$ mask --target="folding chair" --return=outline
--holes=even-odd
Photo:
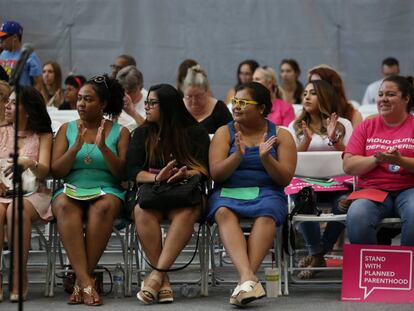
[[[314,151],[316,152],[309,151],[307,152],[298,152],[298,159],[295,173],[295,177],[320,178],[330,178],[345,175],[342,165],[342,152],[338,151]],[[337,280],[328,279],[318,280],[313,279],[309,280],[301,280],[294,277],[294,272],[306,269],[309,270],[340,270],[343,268],[337,267],[328,267],[302,268],[296,267],[294,250],[290,249],[291,255],[286,254],[285,258],[284,271],[285,294],[288,295],[289,291],[289,274],[293,283],[317,283],[324,284],[341,283],[341,279]],[[315,222],[320,223],[333,221],[340,222],[345,224],[346,218],[346,214],[340,215],[326,214],[324,213],[319,216],[309,215],[297,215],[293,217],[291,227],[292,225],[294,230],[298,224],[305,222]],[[293,210],[293,201],[291,196],[288,196],[289,211]]]
[[[193,236],[192,240],[197,239],[196,235],[199,232],[198,250],[200,277],[195,279],[181,280],[178,283],[189,284],[200,284],[200,296],[208,296],[209,270],[209,247],[208,243],[209,229],[208,225],[204,223],[196,223],[194,227]],[[144,259],[145,254],[144,254],[137,237],[136,233],[131,233],[131,237],[129,249],[130,249],[129,256],[129,267],[128,271],[132,273],[128,278],[129,283],[127,284],[128,292],[132,290],[132,275],[135,271],[137,274],[137,283],[139,287],[142,280],[142,274],[145,274],[147,265]],[[193,253],[195,249],[195,245],[191,245],[191,241],[181,253]],[[175,263],[177,267],[186,263],[186,261],[183,262],[179,257]],[[162,226],[163,235],[166,230],[168,230],[168,223],[163,223]],[[132,263],[135,256],[135,268]],[[197,262],[192,262],[192,266],[197,265]],[[173,279],[170,283],[176,283]],[[200,231],[198,231],[199,226],[201,226]]]

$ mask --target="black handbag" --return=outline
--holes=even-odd
[[[181,207],[189,207],[202,204],[202,194],[201,175],[194,175],[189,178],[176,183],[168,184],[170,183],[148,183],[140,185],[137,191],[135,204],[139,204],[142,209],[153,209],[163,211],[165,211]]]
[[[298,214],[315,215],[319,217],[322,211],[317,205],[317,199],[316,194],[313,188],[308,186],[301,189],[296,195],[294,201],[294,207],[290,213],[290,214],[286,216],[285,222],[282,229],[282,241],[283,247],[286,253],[290,255],[290,250],[291,248],[294,252],[296,248],[295,235],[292,223],[293,217]],[[289,247],[290,242],[290,248]]]

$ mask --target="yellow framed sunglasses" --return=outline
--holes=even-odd
[[[242,109],[245,109],[247,105],[255,105],[260,104],[256,101],[248,100],[233,98],[232,97],[231,102],[232,107],[234,107],[238,106]]]

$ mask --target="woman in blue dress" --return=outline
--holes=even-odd
[[[265,293],[256,273],[271,245],[276,233],[276,227],[282,224],[287,214],[287,201],[284,191],[284,187],[289,184],[295,171],[297,154],[295,144],[291,135],[287,130],[280,128],[266,119],[272,105],[269,91],[258,82],[249,82],[237,88],[235,97],[231,101],[234,120],[218,129],[211,143],[209,154],[210,173],[215,183],[215,188],[209,200],[207,219],[211,222],[215,220],[218,225],[221,239],[227,252],[230,256],[240,276],[239,283],[230,298],[230,304],[239,306],[263,297]],[[253,226],[247,242],[239,223],[239,218],[253,218]]]

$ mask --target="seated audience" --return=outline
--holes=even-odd
[[[367,87],[362,100],[361,105],[376,104],[376,100],[380,86],[384,78],[394,75],[398,75],[400,73],[399,62],[396,58],[392,57],[386,57],[382,62],[382,68],[381,66],[383,78],[371,83]]]
[[[272,103],[272,109],[267,118],[269,120],[278,125],[285,126],[287,127],[295,118],[295,113],[292,105],[282,100],[282,95],[280,90],[277,84],[276,75],[275,71],[271,67],[266,66],[262,67],[258,67],[255,71],[253,76],[253,80],[262,84],[270,91]]]
[[[42,90],[41,92],[46,102],[47,106],[59,107],[63,102],[62,79],[62,75],[60,65],[56,62],[52,61],[48,61],[43,65],[42,84]]]
[[[303,97],[303,108],[302,112],[299,116],[289,127],[293,136],[295,137],[298,151],[343,151],[352,133],[353,128],[349,120],[337,116],[339,101],[338,95],[332,85],[323,80],[313,80],[306,85]],[[309,256],[304,257],[299,263],[299,267],[307,267],[312,268],[326,265],[324,256],[327,252],[331,251],[338,238],[344,229],[344,225],[338,222],[329,222],[326,227],[321,238],[320,224],[312,222],[303,222],[300,227],[308,249]],[[340,214],[344,212],[339,205],[339,201],[345,193],[341,191],[339,192],[317,192],[317,198],[319,202],[328,202],[332,207],[332,214]],[[302,279],[308,279],[313,277],[317,270],[306,269],[299,272],[298,277]]]
[[[354,128],[362,121],[362,116],[360,112],[356,109],[353,106],[347,99],[344,87],[343,82],[339,74],[332,68],[326,65],[320,65],[310,69],[308,77],[309,82],[316,80],[322,80],[326,81],[331,84],[334,88],[339,97],[338,110],[338,115],[349,120]]]
[[[298,80],[301,72],[299,65],[296,60],[292,59],[285,59],[281,61],[280,67],[281,87],[283,96],[283,100],[289,103],[294,104],[298,104],[298,105],[302,103],[303,87],[302,83]]]
[[[188,69],[186,78],[185,78],[183,83],[184,99],[185,104],[188,110],[194,118],[206,128],[209,134],[214,134],[218,128],[232,120],[232,116],[224,102],[218,100],[211,95],[210,87],[206,72],[198,65]]]
[[[356,244],[377,244],[377,235],[378,227],[382,219],[389,217],[401,217],[402,228],[401,233],[401,245],[408,246],[414,246],[414,143],[413,135],[414,129],[414,116],[410,114],[414,103],[414,92],[412,81],[400,76],[391,76],[384,79],[380,86],[377,99],[378,116],[364,120],[354,132],[344,153],[344,169],[347,174],[358,176],[358,188],[363,189],[380,190],[386,198],[382,202],[375,199],[369,194],[353,201],[349,208],[347,218],[347,230],[349,241]]]
[[[64,180],[66,186],[59,189],[53,194],[52,209],[55,216],[60,237],[76,276],[76,282],[68,304],[83,304],[93,306],[101,305],[102,301],[94,286],[95,284],[92,274],[104,250],[111,235],[114,220],[119,215],[124,199],[124,191],[120,185],[125,176],[126,153],[129,140],[129,131],[118,124],[109,120],[104,119],[104,116],[115,117],[121,113],[123,105],[123,99],[124,92],[121,86],[116,80],[105,75],[93,77],[84,84],[78,94],[77,108],[79,115],[79,119],[63,124],[57,133],[53,150],[52,173],[55,178]],[[86,200],[81,193],[89,193]]]
[[[16,108],[16,94],[12,92],[5,106],[5,119],[7,124],[0,127],[0,149],[1,167],[0,198],[0,256],[3,249],[5,220],[7,217],[8,237],[10,242],[13,235],[15,239],[12,244],[14,267],[12,275],[12,286],[10,290],[10,301],[15,302],[19,301],[18,286],[19,282],[18,265],[18,225],[17,212],[13,220],[12,184],[13,163],[9,155],[14,152],[14,125],[16,112],[19,114],[18,139],[19,158],[18,162],[23,170],[23,185],[25,193],[23,200],[23,282],[23,300],[26,300],[29,286],[27,271],[27,264],[31,239],[31,225],[36,222],[48,222],[52,217],[50,206],[51,192],[41,181],[49,174],[52,143],[52,137],[51,120],[47,112],[42,95],[33,87],[22,86],[20,90],[19,103],[19,109]],[[0,302],[3,298],[2,276],[0,272]],[[0,86],[1,92],[4,86]],[[14,234],[11,232],[14,227]]]
[[[124,89],[125,90],[123,111],[119,117],[118,122],[122,125],[126,127],[131,131],[138,126],[142,125],[145,120],[145,113],[144,102],[146,98],[148,93],[143,87],[143,76],[141,72],[134,66],[130,65],[121,69],[117,75],[117,79]]]
[[[262,84],[255,82],[250,82],[237,87],[235,96],[232,101],[234,120],[226,125],[219,128],[212,140],[209,152],[210,174],[215,183],[214,190],[210,197],[207,213],[207,219],[210,223],[215,220],[218,225],[220,237],[239,274],[239,281],[230,298],[230,305],[243,306],[252,301],[265,296],[265,292],[256,274],[275,237],[276,227],[282,225],[287,215],[287,199],[284,193],[284,187],[289,184],[294,174],[296,163],[296,150],[294,142],[290,134],[287,130],[280,128],[266,119],[272,108],[270,93]],[[253,218],[253,225],[247,242],[239,222],[241,218]]]
[[[165,84],[151,86],[145,103],[146,119],[145,123],[133,132],[127,155],[128,179],[141,185],[150,184],[164,185],[168,184],[177,185],[184,180],[200,175],[204,180],[208,175],[208,150],[210,141],[207,131],[191,115],[187,110],[180,94],[173,86]],[[156,268],[145,279],[143,285],[137,294],[137,298],[145,304],[156,302],[173,302],[174,298],[168,276],[166,272],[173,264],[180,253],[192,236],[194,223],[202,216],[202,208],[201,204],[190,206],[178,203],[174,206],[170,206],[167,202],[161,206],[155,205],[143,207],[138,200],[132,204],[128,213],[135,221],[137,233],[143,249],[151,265]],[[161,231],[161,224],[166,219],[170,224],[164,243]],[[201,197],[201,189],[197,192]]]
[[[254,60],[250,59],[249,59],[242,62],[238,65],[236,77],[237,82],[235,86],[229,89],[226,95],[225,101],[226,105],[230,103],[232,98],[234,97],[236,88],[240,86],[242,84],[253,81],[253,75],[255,71],[259,66],[258,62]]]
[[[60,110],[75,110],[77,107],[77,99],[80,89],[86,81],[85,77],[81,75],[70,75],[65,79],[64,83],[65,87],[63,95],[64,95],[64,102],[57,108]]]

